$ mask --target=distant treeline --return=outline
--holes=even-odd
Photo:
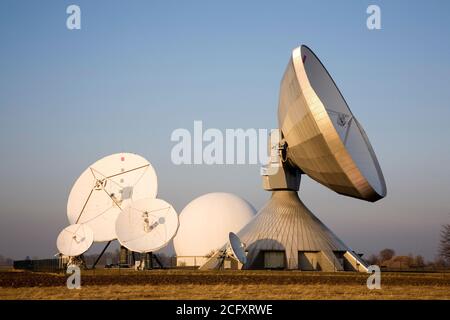
[[[439,270],[446,269],[450,267],[450,263],[443,256],[439,256],[433,261],[427,261],[420,255],[414,255],[410,253],[409,255],[403,256],[396,255],[395,250],[387,248],[380,251],[379,255],[372,255],[367,259],[366,259],[369,264],[374,265],[379,265],[382,269],[393,270],[435,270]]]
[[[372,265],[379,265],[382,269],[393,270],[402,270],[406,269],[415,270],[441,270],[450,268],[450,224],[444,224],[441,229],[439,251],[438,249],[438,254],[434,261],[427,261],[420,255],[416,255],[410,254],[406,256],[396,256],[394,249],[387,248],[380,251],[378,255],[371,255],[367,260],[368,263]]]

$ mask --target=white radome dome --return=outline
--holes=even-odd
[[[177,256],[204,256],[221,247],[228,241],[228,236],[229,232],[237,232],[243,228],[256,214],[256,210],[245,200],[240,197],[230,193],[217,192],[203,195],[190,202],[182,211],[179,217],[180,225],[176,236],[173,241],[175,250]]]

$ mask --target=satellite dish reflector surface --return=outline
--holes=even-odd
[[[132,202],[118,217],[116,223],[116,231],[117,237],[120,243],[131,251],[142,253],[155,251],[165,246],[175,235],[178,229],[179,224],[178,215],[172,206],[164,200],[148,198]]]
[[[115,228],[115,222],[122,208],[125,208],[131,201],[151,197],[155,198],[157,193],[157,177],[155,171],[149,162],[139,155],[128,153],[118,153],[103,158],[94,163],[82,173],[75,183],[70,193],[68,201],[67,210],[68,217],[71,224],[79,223],[89,225],[94,233],[94,241],[98,242],[116,239]]]
[[[57,247],[60,253],[67,256],[73,257],[81,255],[89,249],[93,242],[93,232],[91,228],[86,225],[74,224],[69,226],[62,230],[58,236],[57,241]]]
[[[231,232],[229,234],[229,241],[231,248],[232,251],[234,255],[243,265],[246,264],[247,260],[243,245],[239,238],[235,233]]]
[[[369,201],[375,201],[386,196],[386,185],[378,161],[367,136],[359,123],[350,110],[345,100],[331,77],[316,55],[306,45],[294,49],[281,83],[278,113],[279,126],[287,143],[287,157],[289,162],[320,183],[341,194]]]

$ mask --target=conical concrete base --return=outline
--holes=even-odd
[[[275,269],[296,269],[312,271],[357,271],[366,272],[367,268],[364,262],[354,253],[321,222],[300,200],[296,191],[284,190],[277,190],[272,193],[271,199],[259,212],[256,217],[237,234],[246,246],[247,258],[245,269],[262,269],[266,268]]]

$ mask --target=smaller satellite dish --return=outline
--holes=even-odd
[[[72,257],[78,256],[84,253],[89,249],[93,242],[94,235],[92,229],[86,225],[78,224],[72,224],[61,231],[57,239],[57,247],[60,253],[67,256]]]
[[[116,232],[117,238],[122,245],[132,251],[142,253],[155,251],[165,246],[176,234],[179,225],[178,214],[170,204],[165,201],[160,199],[147,198],[133,202],[124,210],[119,215],[116,222]]]
[[[232,251],[234,255],[243,265],[247,263],[247,258],[244,250],[244,246],[237,235],[235,233],[231,232],[229,234],[229,240],[231,248]]]

